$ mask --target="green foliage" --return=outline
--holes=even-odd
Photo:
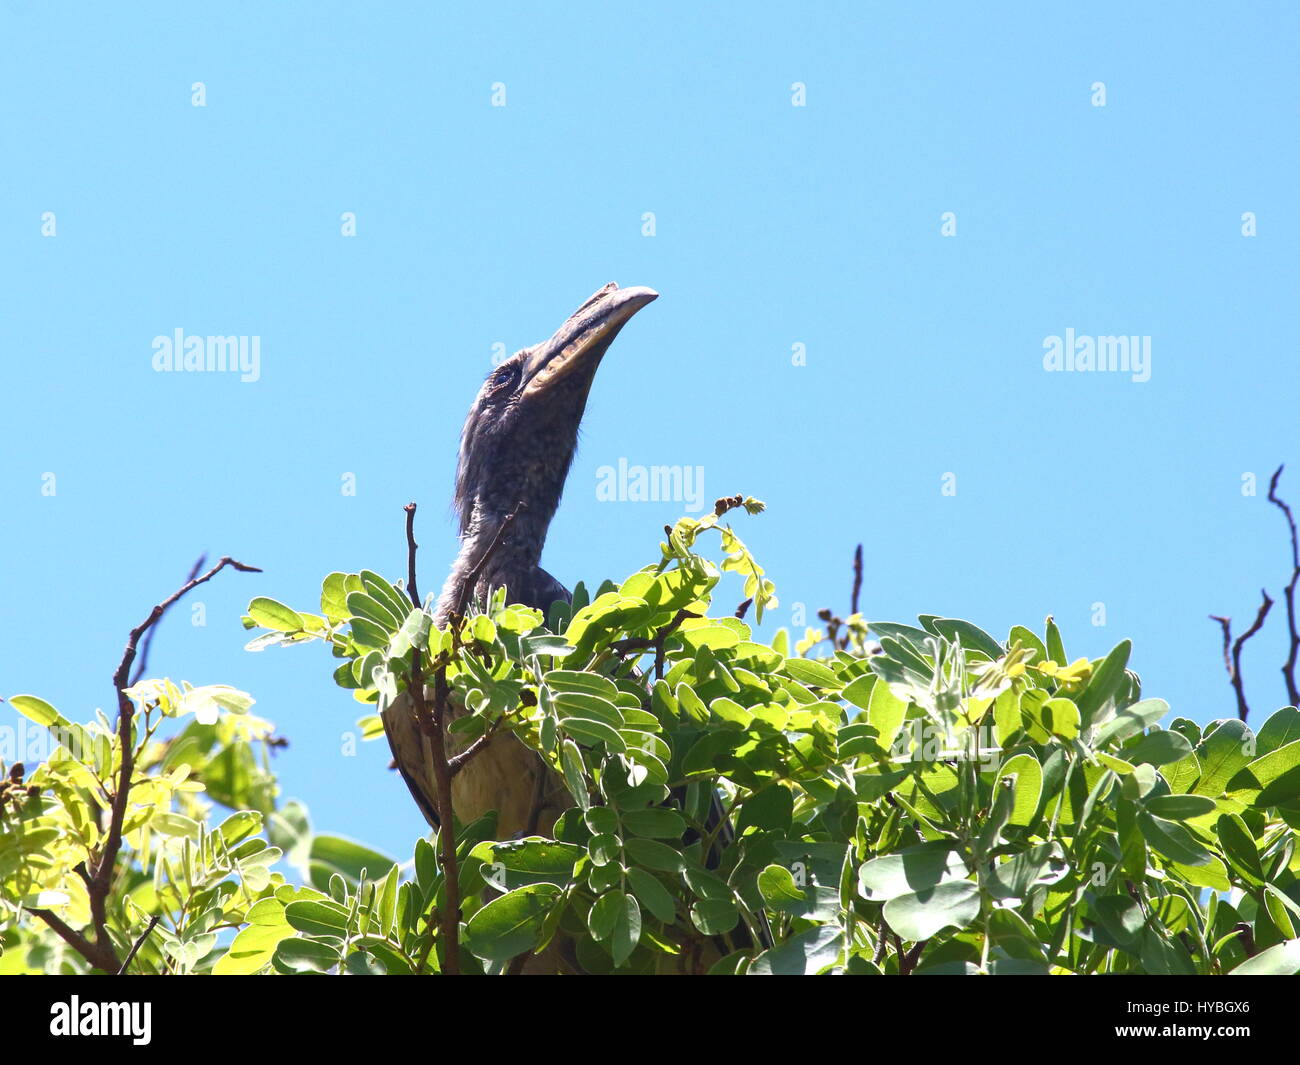
[[[1199,726],[1142,694],[1126,640],[1101,659],[1069,658],[1050,618],[1042,634],[1018,626],[1002,641],[965,621],[924,615],[915,626],[847,619],[842,641],[807,632],[792,654],[784,631],[766,643],[728,609],[710,612],[723,573],[739,573],[758,613],[774,605],[774,587],[732,530],[715,516],[678,522],[653,565],[542,613],[496,599],[450,631],[377,573],[330,574],[316,614],[254,599],[244,624],[268,630],[248,646],[327,642],[336,661],[335,681],[369,709],[361,724],[370,739],[383,734],[378,715],[409,685],[414,657],[439,668],[469,713],[453,726],[459,743],[481,736],[532,747],[567,785],[574,804],[548,837],[497,840],[493,816],[457,828],[461,971],[503,973],[521,956],[567,941],[586,971],[664,972],[708,966],[725,973],[1292,973],[1300,971],[1300,857],[1300,711],[1283,708],[1254,732],[1236,719]],[[193,711],[198,721],[141,763],[116,908],[116,935],[123,953],[150,915],[163,919],[136,959],[141,971],[416,973],[441,971],[448,950],[438,918],[449,889],[436,844],[419,839],[408,867],[346,841],[313,836],[300,807],[273,810],[274,779],[251,751],[264,738],[240,693],[154,683],[133,693],[144,710],[141,751],[153,751],[149,722]],[[40,795],[8,801],[0,827],[0,873],[5,881],[4,967],[55,970],[78,964],[24,907],[60,905],[68,922],[85,922],[75,865],[94,855],[115,742],[106,721],[83,729],[106,747],[82,758],[54,756],[30,777]],[[35,699],[13,703],[42,726],[61,727],[55,710]],[[215,827],[197,787],[238,811]],[[306,881],[299,886],[272,868],[283,853]],[[721,564],[701,547],[708,532],[721,534]],[[710,817],[714,793],[722,797],[725,821]]]

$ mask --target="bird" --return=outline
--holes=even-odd
[[[649,287],[621,287],[611,282],[594,293],[546,340],[504,359],[487,377],[469,411],[461,435],[453,504],[459,520],[459,550],[434,609],[433,623],[444,628],[467,600],[483,605],[494,589],[505,587],[507,601],[547,611],[555,601],[571,602],[569,589],[540,566],[540,557],[574,457],[581,423],[595,374],[609,347],[630,319],[659,295]],[[490,811],[497,811],[497,838],[508,839],[549,829],[572,801],[562,781],[537,754],[508,735],[498,735],[460,768],[452,783],[452,805],[458,819],[467,824]],[[408,693],[401,693],[381,714],[395,765],[431,828],[439,828],[430,738],[418,727]],[[451,707],[453,717],[465,710]]]

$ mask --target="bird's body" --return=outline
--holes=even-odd
[[[441,626],[470,602],[484,603],[494,588],[506,587],[508,601],[547,610],[553,602],[570,598],[567,588],[539,566],[542,551],[576,448],[578,430],[596,369],[613,339],[635,312],[658,296],[650,288],[619,288],[611,283],[594,294],[545,342],[517,353],[492,371],[471,408],[462,433],[455,492],[461,546],[436,607],[434,622]],[[498,810],[498,839],[548,830],[571,801],[564,786],[535,753],[508,735],[498,736],[464,765],[452,782],[452,803],[457,819],[466,824],[490,810]],[[382,717],[396,764],[430,826],[438,827],[430,737],[421,732],[406,694],[386,709]]]

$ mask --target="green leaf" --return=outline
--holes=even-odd
[[[1195,794],[1201,794],[1216,798],[1222,794],[1229,781],[1237,772],[1251,761],[1251,755],[1247,753],[1250,730],[1244,723],[1236,719],[1226,719],[1218,722],[1212,731],[1204,737],[1196,749],[1196,754],[1202,766],[1202,776],[1191,791]]]
[[[650,911],[652,915],[665,924],[672,924],[676,919],[676,905],[671,894],[659,879],[641,868],[629,868],[627,874],[629,886],[637,899]]]
[[[390,637],[390,631],[383,627],[363,617],[355,616],[351,618],[350,630],[353,639],[359,648],[377,650],[386,648]]]
[[[794,799],[792,791],[784,784],[773,784],[741,803],[736,830],[738,836],[743,835],[747,829],[752,827],[764,831],[770,831],[784,834],[788,832],[792,822]]]
[[[587,717],[569,716],[564,719],[563,726],[566,732],[575,739],[591,744],[604,743],[611,753],[622,753],[626,751],[626,745],[619,733],[606,722]]]
[[[561,759],[566,785],[570,793],[581,809],[586,810],[590,807],[590,796],[585,782],[584,765],[580,750],[573,740],[565,738],[561,747]]]
[[[1093,718],[1106,702],[1117,694],[1125,677],[1125,670],[1132,647],[1131,641],[1123,640],[1110,652],[1099,666],[1095,668],[1085,689],[1076,699],[1082,722],[1086,726],[1092,723]]]
[[[954,880],[917,892],[896,896],[885,903],[884,916],[890,927],[903,939],[914,942],[929,938],[945,928],[965,929],[980,913],[980,895],[978,886],[970,880]]]
[[[32,695],[15,695],[8,700],[13,707],[24,716],[41,726],[48,728],[53,726],[68,727],[71,723],[51,705],[44,700]]]
[[[1285,707],[1272,714],[1264,723],[1257,734],[1256,755],[1261,757],[1300,739],[1300,710],[1295,707]]]
[[[621,966],[628,958],[641,938],[641,914],[637,899],[618,889],[612,889],[600,897],[593,906],[589,918],[589,928],[594,938],[602,942],[607,941],[616,966]]]
[[[645,809],[628,811],[622,814],[622,824],[632,835],[663,839],[679,840],[686,831],[686,823],[680,814],[675,811],[661,807],[654,807]]]
[[[963,879],[970,874],[956,847],[947,841],[936,841],[904,849],[896,853],[875,858],[865,863],[859,871],[858,881],[860,894],[870,901],[888,900],[905,894],[927,890],[947,881]]]
[[[1051,616],[1046,619],[1046,638],[1045,642],[1048,659],[1064,666],[1068,661],[1059,629]]]
[[[819,662],[798,658],[786,659],[784,670],[787,675],[806,685],[833,689],[841,687],[841,681],[834,671]]]
[[[290,926],[309,935],[343,935],[347,932],[348,910],[338,903],[331,900],[303,900],[289,903],[284,910],[285,918]]]
[[[1124,748],[1123,753],[1125,759],[1134,765],[1145,764],[1159,766],[1179,761],[1192,753],[1192,746],[1188,739],[1180,733],[1162,729],[1154,729],[1133,746]]]
[[[734,900],[728,897],[702,899],[693,904],[691,908],[692,922],[699,931],[706,935],[722,935],[732,930],[739,921],[739,911]]]
[[[784,906],[793,903],[803,903],[806,897],[804,891],[798,887],[790,870],[783,866],[773,864],[767,866],[759,875],[757,882],[758,888],[765,902],[773,908],[780,909]]]
[[[1098,749],[1113,741],[1122,742],[1143,731],[1165,716],[1169,710],[1168,704],[1162,699],[1147,699],[1136,703],[1118,712],[1116,716],[1105,724],[1098,730],[1094,744]]]
[[[663,844],[645,838],[632,838],[625,841],[624,846],[625,853],[630,860],[646,868],[669,872],[680,872],[684,866],[683,858],[679,852]]]
[[[297,938],[281,940],[276,949],[274,959],[278,967],[294,972],[327,972],[339,964],[342,959],[339,950],[334,946],[317,940]]]
[[[1254,759],[1232,777],[1227,786],[1229,791],[1244,789],[1264,789],[1300,765],[1300,741],[1295,741]]]
[[[827,924],[798,933],[780,944],[761,953],[748,968],[749,975],[814,975],[838,962],[842,947],[842,932],[835,924]]]
[[[539,883],[515,889],[491,901],[472,916],[466,927],[466,944],[471,952],[490,961],[505,961],[537,946],[548,914],[561,895],[561,890],[553,884]]]
[[[877,681],[871,689],[867,712],[868,722],[877,729],[879,746],[887,750],[891,749],[897,734],[905,719],[908,703],[894,695],[887,683],[883,679]]]
[[[1212,860],[1212,854],[1202,846],[1188,830],[1179,824],[1154,817],[1145,811],[1138,813],[1138,825],[1144,839],[1159,854],[1182,865],[1197,866],[1207,864]]]
[[[302,616],[297,612],[273,599],[258,596],[249,603],[248,613],[259,626],[272,630],[291,632],[302,631],[305,626]]]
[[[1181,821],[1211,813],[1216,809],[1216,801],[1208,797],[1196,795],[1171,794],[1147,798],[1144,804],[1146,809],[1154,815],[1176,821]]]
[[[1145,928],[1145,918],[1140,904],[1128,895],[1114,894],[1098,897],[1093,904],[1093,912],[1109,935],[1124,948],[1135,948],[1140,941]]]
[[[346,598],[346,606],[351,616],[363,618],[374,623],[389,634],[396,632],[403,623],[410,608],[410,603],[400,617],[394,615],[385,603],[362,591],[349,592]]]
[[[1242,963],[1231,970],[1230,975],[1294,975],[1300,972],[1300,939],[1293,939],[1274,945]]]
[[[859,709],[868,709],[871,692],[876,684],[877,678],[872,674],[865,674],[856,678],[842,689],[841,696]]]
[[[535,883],[548,882],[564,888],[572,880],[576,863],[584,853],[583,847],[535,836],[522,839],[502,842],[483,842],[472,849],[471,855],[496,868],[492,872],[502,874],[505,886],[509,889]]]
[[[311,862],[331,871],[339,873],[353,882],[357,881],[364,869],[374,879],[385,874],[395,863],[394,859],[354,841],[342,837],[327,835],[317,835],[313,837],[310,855]]]
[[[1225,812],[1216,823],[1216,831],[1225,857],[1234,872],[1248,887],[1259,888],[1263,886],[1265,878],[1256,845],[1243,820],[1235,814]]]
[[[995,661],[1005,654],[1003,647],[990,635],[968,621],[948,618],[934,618],[930,626],[940,634],[950,640],[960,640],[962,648],[977,650]]]
[[[332,572],[323,580],[320,604],[321,612],[331,624],[336,624],[349,616],[346,601],[347,594],[346,575],[340,572]]]

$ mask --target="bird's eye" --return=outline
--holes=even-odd
[[[520,373],[520,363],[515,359],[511,359],[496,368],[492,376],[494,390],[513,390],[518,384]]]

